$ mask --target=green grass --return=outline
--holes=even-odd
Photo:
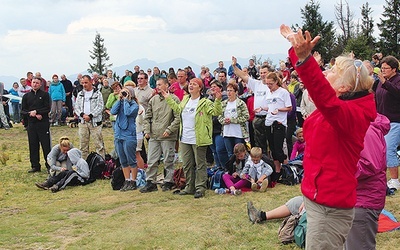
[[[145,194],[136,191],[124,193],[112,190],[108,180],[100,180],[87,186],[69,187],[65,190],[54,194],[49,191],[40,190],[34,186],[34,182],[43,181],[46,177],[45,172],[28,174],[29,160],[27,137],[21,126],[17,126],[8,131],[0,130],[1,153],[10,156],[4,165],[0,163],[0,249],[299,249],[293,244],[284,246],[278,241],[277,232],[281,220],[271,221],[267,223],[254,225],[249,222],[246,209],[246,202],[251,199],[258,209],[270,210],[286,202],[290,198],[301,193],[298,185],[293,187],[278,185],[264,193],[245,193],[241,196],[217,195],[208,190],[205,198],[196,200],[191,196],[176,196],[171,193],[161,191]],[[377,249],[393,249],[400,241],[400,231],[377,234]],[[77,130],[65,127],[52,128],[53,146],[56,142],[61,135],[68,135],[75,145],[79,145]],[[387,198],[387,209],[400,219],[400,196],[398,192],[395,196]],[[110,129],[103,129],[107,150],[111,150],[113,146],[112,133]]]

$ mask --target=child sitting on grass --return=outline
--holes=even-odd
[[[303,156],[306,144],[303,135],[303,130],[304,129],[300,128],[296,130],[296,133],[297,141],[294,143],[292,152],[290,158],[290,160],[295,160],[293,159],[297,158],[300,160],[304,159],[303,158],[302,156]]]
[[[267,188],[269,179],[273,171],[272,167],[262,160],[262,149],[258,147],[253,147],[250,152],[250,159],[246,163],[244,168],[241,174],[241,178],[250,181],[252,190],[255,191],[265,192]]]

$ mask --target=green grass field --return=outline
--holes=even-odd
[[[300,194],[300,187],[278,185],[264,193],[245,193],[240,196],[218,195],[208,190],[205,198],[195,199],[191,196],[177,196],[169,192],[162,192],[160,188],[158,192],[142,194],[138,191],[126,192],[112,191],[109,180],[100,180],[87,186],[71,187],[57,193],[38,189],[33,183],[45,181],[46,172],[31,174],[26,173],[30,169],[27,135],[20,124],[8,131],[0,130],[0,249],[299,249],[293,244],[284,246],[278,241],[277,230],[282,220],[270,221],[264,224],[252,225],[247,216],[246,202],[252,200],[256,207],[266,210],[272,209],[284,203],[290,198]],[[379,234],[377,238],[377,249],[396,249],[400,242],[400,231]],[[58,138],[63,135],[68,135],[76,147],[79,145],[77,128],[57,127],[51,129],[53,145],[57,143]],[[386,208],[400,220],[400,193],[387,198]],[[103,129],[107,152],[113,148],[112,129]],[[9,160],[3,162],[8,155]]]

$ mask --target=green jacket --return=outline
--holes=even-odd
[[[230,120],[232,124],[240,124],[241,129],[243,138],[245,138],[249,137],[249,134],[247,128],[246,122],[248,121],[249,117],[249,112],[245,103],[245,102],[238,98],[236,98],[237,116],[237,118],[231,118]],[[224,119],[225,121],[224,113],[218,117],[218,120],[221,124],[223,126],[225,125]],[[225,111],[227,104],[228,100],[224,100],[222,103],[222,110]],[[223,132],[223,127],[222,129]]]
[[[176,141],[178,138],[178,134],[181,118],[180,113],[173,111],[164,98],[159,95],[154,95],[150,100],[146,112],[144,120],[144,134],[150,134],[150,138],[157,140],[171,140]],[[175,95],[171,95],[171,97],[177,104],[181,101]],[[170,135],[167,137],[163,137],[163,132],[167,132]]]
[[[199,146],[206,146],[212,144],[212,116],[217,116],[222,114],[222,110],[221,101],[217,99],[213,102],[206,98],[201,95],[198,105],[196,109],[195,123],[196,145]],[[168,104],[174,111],[181,114],[188,101],[189,101],[190,95],[186,95],[183,99],[180,104],[176,103],[170,94],[166,99]],[[182,135],[182,122],[180,128],[180,135]]]
[[[116,95],[113,93],[111,93],[108,97],[106,104],[105,103],[105,108],[107,109],[111,109],[114,104],[118,99],[118,94]],[[110,121],[116,121],[116,115],[110,115]]]

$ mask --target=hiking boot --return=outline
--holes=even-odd
[[[399,190],[400,189],[400,185],[399,181],[395,181],[392,179],[390,179],[387,183],[388,188],[391,189]]]
[[[129,181],[127,180],[125,180],[123,185],[120,190],[122,192],[127,191],[127,186],[129,185]]]
[[[252,191],[258,191],[258,187],[257,183],[252,183],[251,186]]]
[[[157,185],[151,182],[152,181],[147,181],[146,185],[142,188],[140,190],[141,193],[146,193],[156,191],[158,191]]]
[[[59,187],[57,185],[53,185],[53,186],[49,188],[53,193],[58,192],[59,191]]]
[[[259,190],[261,192],[266,192],[268,185],[268,179],[264,179],[262,182],[261,186]]]
[[[48,182],[46,181],[42,183],[40,183],[36,182],[35,185],[39,188],[46,190],[48,190],[50,187]]]
[[[203,193],[200,191],[196,191],[194,195],[195,200],[196,199],[201,198],[205,196],[204,193]]]
[[[250,200],[247,204],[247,210],[249,219],[253,224],[262,222],[261,221],[261,212],[254,207],[252,202]]]
[[[172,189],[174,185],[174,183],[169,182],[165,182],[162,186],[162,190],[163,192],[172,190]]]

